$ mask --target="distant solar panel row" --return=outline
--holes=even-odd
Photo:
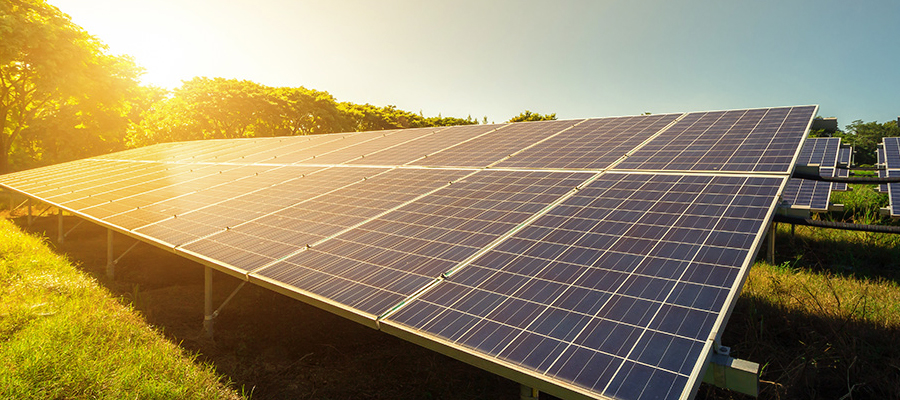
[[[886,137],[882,139],[882,143],[878,150],[879,162],[886,170],[879,170],[879,176],[888,177],[900,177],[900,137]],[[880,184],[880,191],[888,193],[890,205],[889,205],[891,217],[900,218],[900,184],[896,183]]]
[[[798,157],[797,165],[818,167],[820,175],[824,177],[849,177],[849,170],[845,168],[837,168],[838,164],[849,167],[852,149],[848,147],[841,147],[840,138],[808,138],[804,143]],[[846,183],[819,181],[791,178],[788,183],[783,193],[783,200],[793,208],[806,209],[816,212],[826,212],[829,210],[831,191],[845,191],[849,189]]]
[[[396,335],[556,393],[619,398],[674,398],[691,395],[737,296],[817,107],[811,106],[356,133],[280,138],[221,140],[157,145],[0,177],[2,185],[230,273]]]

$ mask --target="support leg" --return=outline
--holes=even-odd
[[[539,392],[538,390],[525,385],[521,383],[520,390],[520,400],[538,400],[539,396]]]
[[[27,205],[27,225],[29,229],[32,225],[32,202],[29,198]]]
[[[203,326],[207,337],[212,339],[214,332],[214,320],[212,299],[213,291],[213,269],[207,266],[206,265],[204,273],[204,317]]]
[[[112,280],[115,279],[115,262],[114,258],[113,245],[114,231],[108,228],[107,247],[107,265],[106,267],[107,277]]]
[[[60,245],[64,243],[65,235],[64,227],[63,214],[63,210],[59,208],[58,221],[58,239],[57,241]]]
[[[774,265],[774,257],[775,235],[777,227],[777,223],[773,221],[771,225],[770,229],[768,233],[767,260],[770,265]]]

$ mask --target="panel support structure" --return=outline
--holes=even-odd
[[[767,260],[770,265],[774,265],[775,238],[777,227],[777,223],[773,221],[770,226],[768,234],[767,259]]]
[[[538,390],[528,386],[524,384],[521,384],[520,389],[520,400],[538,400],[540,392]]]
[[[27,226],[30,228],[32,225],[33,220],[32,213],[32,201],[29,199],[27,203]]]
[[[114,242],[114,232],[112,229],[108,229],[107,240],[107,262],[106,269],[107,277],[111,280],[115,279],[115,271],[114,248],[113,246]]]
[[[753,396],[758,396],[759,390],[759,364],[744,360],[733,358],[727,355],[727,346],[724,352],[717,352],[712,355],[704,377],[703,382],[719,387]]]
[[[64,243],[65,236],[63,216],[63,210],[60,208],[58,211],[58,237],[57,241],[60,245]]]
[[[205,265],[204,276],[204,316],[203,327],[207,337],[212,339],[214,331],[214,323],[212,299],[213,291],[213,271],[211,267]]]
[[[213,309],[213,274],[213,268],[206,266],[204,274],[204,318],[203,325],[207,338],[213,338],[214,334],[214,322],[221,311],[243,287],[248,281],[242,281],[223,302],[214,312]]]

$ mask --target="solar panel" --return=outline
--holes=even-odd
[[[273,281],[338,301],[375,318],[394,306],[519,224],[583,182],[591,174],[545,172],[481,171],[396,210],[369,221],[352,230],[261,270],[258,274]]]
[[[387,169],[365,168],[332,168],[307,175],[301,173],[307,169],[297,171],[293,168],[281,169],[285,174],[273,175],[273,179],[281,179],[275,183],[253,179],[249,181],[260,184],[242,188],[232,184],[208,189],[194,194],[204,199],[180,213],[174,213],[162,221],[136,228],[135,232],[158,239],[173,246],[179,246],[279,210],[309,198],[336,190],[375,174],[382,173]],[[146,209],[168,210],[171,205],[167,202],[162,202]],[[184,197],[175,200],[179,203],[184,201]]]
[[[409,164],[425,166],[482,167],[486,167],[530,145],[582,122],[584,120],[564,120],[562,121],[549,121],[527,122],[507,125],[486,134],[444,149],[436,153],[428,155]]]
[[[796,165],[809,166],[832,167],[837,166],[840,149],[840,138],[808,138],[802,147]]]
[[[163,144],[0,177],[0,185],[56,205],[118,231],[160,245],[210,266],[555,394],[639,398],[691,396],[731,310],[817,108],[813,106],[660,115],[321,135],[302,137],[221,140]]]
[[[886,192],[888,193],[889,197],[889,203],[890,215],[895,218],[900,217],[900,183],[888,183]],[[886,171],[886,177],[900,177],[900,170],[893,169]]]
[[[609,167],[613,162],[617,161],[626,153],[646,140],[672,122],[681,115],[675,114],[662,115],[593,119],[589,120],[524,150],[508,159],[498,163],[496,167],[551,168],[569,168],[602,169]]]
[[[640,174],[605,174],[530,225],[385,320],[381,324],[457,345],[469,351],[577,386],[586,391],[613,398],[676,398],[682,395],[691,376],[695,376],[710,349],[705,343],[716,335],[713,328],[723,320],[728,296],[751,261],[750,251],[766,225],[774,198],[785,178],[775,178]]]
[[[852,163],[852,157],[853,151],[851,146],[842,145],[839,150],[838,163],[839,166],[850,167]]]
[[[785,173],[791,171],[803,136],[809,123],[806,117],[815,106],[806,107],[700,112],[687,114],[671,127],[652,140],[629,155],[627,159],[615,166],[616,169],[683,171],[748,171]]]
[[[819,181],[792,178],[788,182],[782,196],[784,201],[793,208],[806,209],[815,212],[825,212],[829,211],[830,198],[832,190],[847,190],[847,184],[843,183]],[[801,148],[796,164],[800,166],[813,166],[818,167],[819,173],[822,177],[835,177],[843,174],[849,176],[849,170],[836,168],[841,152],[840,138],[808,138]]]
[[[900,137],[885,137],[882,140],[883,157],[884,156],[883,160],[886,169],[900,169]]]
[[[440,130],[430,135],[425,135],[417,139],[393,147],[385,148],[349,162],[349,164],[370,165],[404,165],[446,148],[452,144],[465,142],[504,126],[505,125],[475,125],[455,126]]]
[[[828,182],[803,179],[791,178],[783,193],[783,200],[793,208],[802,209],[807,209],[813,212],[827,212],[829,208],[829,202],[832,189],[832,183]]]
[[[293,205],[232,227],[184,246],[184,250],[203,256],[220,260],[236,269],[250,271],[283,258],[349,228],[353,227],[429,192],[447,185],[452,181],[471,173],[471,171],[449,170],[407,170],[395,169],[315,197],[300,201]],[[289,192],[284,193],[284,198],[298,199]]]
[[[849,178],[850,174],[850,170],[845,168],[835,168],[832,176],[834,177]],[[849,191],[848,183],[844,182],[832,182],[832,191]]]

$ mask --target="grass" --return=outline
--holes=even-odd
[[[9,399],[85,398],[96,399],[154,398],[169,399],[237,399],[242,397],[224,384],[209,365],[197,365],[194,358],[150,328],[132,308],[117,301],[107,291],[61,256],[54,254],[40,238],[23,233],[7,219],[0,221],[0,398]]]

